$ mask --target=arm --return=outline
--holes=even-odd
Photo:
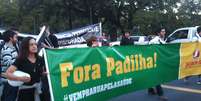
[[[8,50],[3,50],[1,51],[2,59],[2,65],[1,63],[2,67],[2,70],[5,71],[1,73],[1,76],[7,78],[7,77],[6,73],[4,73],[7,69],[15,60],[16,59],[12,59],[12,57],[11,50],[7,49]]]
[[[11,65],[11,63],[12,65],[15,60],[15,58],[14,60],[11,52],[11,50],[2,50],[2,59],[3,63],[2,64],[3,66],[7,66],[7,67]]]
[[[47,76],[49,74],[46,69],[45,64],[45,62],[44,57],[41,57],[42,66],[41,71],[41,75],[43,76]]]
[[[43,48],[53,49],[53,48],[49,46],[42,42],[41,44]]]
[[[50,35],[49,38],[54,47],[54,48],[58,48],[59,47],[58,42],[58,40],[56,36],[54,35]]]
[[[6,75],[9,80],[13,80],[25,82],[30,82],[31,80],[31,78],[29,77],[18,77],[12,74],[18,69],[13,65],[12,65],[7,69],[6,74]]]

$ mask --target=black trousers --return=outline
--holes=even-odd
[[[41,101],[51,101],[50,94],[50,92],[48,82],[47,76],[45,76],[41,78],[42,80],[42,94],[40,94],[40,97]]]
[[[158,96],[163,96],[164,94],[163,90],[161,86],[162,85],[157,85],[155,88],[156,88],[156,92]],[[149,93],[153,93],[154,92],[154,88],[150,88],[148,90]]]
[[[18,87],[14,87],[8,84],[8,82],[2,84],[5,86],[3,88],[2,96],[1,97],[1,101],[16,101],[18,91]]]
[[[18,100],[16,101],[35,101],[35,96],[34,98],[35,94],[35,88],[29,88],[31,89],[27,89],[19,90],[18,96]]]

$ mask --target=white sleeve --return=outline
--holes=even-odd
[[[148,44],[160,44],[159,40],[161,39],[157,36],[148,42],[150,43]]]

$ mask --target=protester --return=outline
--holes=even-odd
[[[30,37],[26,37],[28,38],[23,39],[21,43],[20,48],[19,55],[14,63],[10,66],[6,72],[8,79],[13,80],[22,81],[26,83],[22,84],[24,85],[19,87],[18,97],[17,101],[35,101],[35,94],[37,90],[39,94],[40,92],[40,87],[38,86],[41,78],[42,76],[44,64],[44,59],[39,56],[38,55],[38,51],[37,44],[34,38]],[[30,74],[30,77],[18,77],[12,74],[17,70]]]
[[[155,37],[151,40],[150,40],[149,44],[165,44],[166,43],[165,40],[165,36],[166,32],[165,28],[162,28],[156,31],[158,32],[155,32],[159,35]]]
[[[198,37],[198,41],[201,42],[201,29],[200,25],[197,29],[198,36],[196,37]],[[198,75],[197,85],[198,83],[200,86],[201,82],[201,75]]]
[[[134,44],[130,37],[130,32],[128,31],[126,32],[125,32],[120,43],[120,45],[124,46],[125,45],[133,45]]]
[[[1,69],[2,71],[1,76],[4,78],[0,79],[4,82],[3,84],[4,88],[3,86],[3,93],[1,97],[1,101],[15,101],[15,100],[17,96],[18,87],[12,87],[12,86],[8,84],[7,80],[7,76],[6,73],[5,73],[9,66],[14,63],[15,60],[18,55],[18,54],[17,50],[15,46],[17,42],[17,33],[15,33],[15,32],[11,30],[8,30],[3,33],[3,38],[5,43],[2,48],[1,51]]]
[[[58,48],[59,47],[58,43],[58,39],[57,38],[54,34],[50,32],[49,26],[48,26],[45,31],[48,35],[49,40],[50,40],[52,45],[53,45],[54,48]]]
[[[49,86],[48,82],[47,75],[46,75],[41,78],[42,84],[42,88],[41,101],[50,101],[51,100],[50,95]],[[44,42],[44,44],[42,44],[44,48],[50,48],[48,49],[58,48],[59,47],[57,38],[56,37],[56,36],[51,33],[50,32],[49,27],[47,27],[45,31],[48,35],[47,39],[52,45],[51,46],[46,43],[48,42]],[[46,71],[46,70],[47,69],[43,70]]]
[[[87,46],[90,47],[98,47],[99,46],[99,42],[98,42],[96,37],[94,36],[90,37],[87,41]]]
[[[165,29],[166,28],[162,28],[158,29],[156,33],[159,35],[157,36],[148,43],[150,44],[165,44],[165,40],[164,42],[166,32]],[[154,90],[154,88],[149,88],[148,90],[148,94],[153,95],[157,94],[159,96],[160,100],[165,101],[168,99],[165,95],[164,97],[164,93],[162,88],[161,85],[157,85]]]

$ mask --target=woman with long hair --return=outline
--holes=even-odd
[[[23,40],[22,41],[20,47],[19,55],[14,63],[10,66],[6,72],[8,76],[8,79],[12,80],[21,81],[25,83],[21,86],[19,88],[18,96],[17,101],[35,101],[35,92],[38,86],[37,86],[39,83],[42,76],[44,64],[44,59],[39,56],[38,55],[38,51],[37,44],[34,38],[30,37],[28,37]],[[30,74],[30,77],[19,77],[12,74],[17,70]]]

